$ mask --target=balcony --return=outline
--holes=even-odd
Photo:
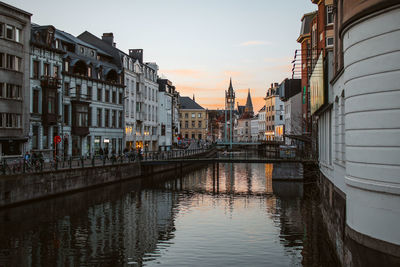
[[[137,91],[136,96],[136,102],[143,103],[144,101],[144,96],[142,92],[141,91]]]
[[[145,116],[144,112],[140,111],[138,112],[136,112],[136,120],[139,121],[143,122],[144,120],[144,116],[145,118],[144,114]]]
[[[41,76],[40,80],[41,82],[41,87],[44,88],[52,89],[56,89],[60,88],[60,79],[59,79],[55,77],[47,76]]]
[[[90,103],[92,99],[92,97],[93,96],[84,94],[77,92],[79,93],[71,93],[70,95],[71,101],[82,102],[86,103]]]

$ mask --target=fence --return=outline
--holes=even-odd
[[[9,158],[2,158],[0,169],[0,175],[8,175],[24,173],[30,173],[51,171],[76,168],[80,168],[102,166],[131,163],[136,162],[156,161],[182,158],[194,156],[209,150],[210,149],[201,148],[197,149],[193,149],[164,151],[148,151],[141,154],[133,153],[131,152],[119,155],[105,156],[94,156],[90,158],[80,157],[74,157],[64,158],[56,157],[55,160],[46,161],[40,157],[27,160],[23,157]]]

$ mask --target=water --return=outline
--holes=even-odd
[[[0,266],[303,266],[338,266],[329,251],[317,207],[318,202],[312,185],[303,186],[303,182],[276,181],[272,179],[280,173],[280,169],[291,167],[268,164],[219,164],[219,176],[210,164],[178,178],[156,177],[112,185],[7,209],[0,210]]]

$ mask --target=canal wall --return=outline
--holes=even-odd
[[[161,164],[158,162],[144,162],[142,163],[137,162],[133,163],[127,163],[112,165],[89,167],[59,170],[25,174],[17,174],[0,177],[0,207],[8,206],[70,192],[81,190],[92,187],[104,185],[126,180],[130,179],[143,178],[148,177],[154,174],[165,173],[173,171],[178,174],[183,172],[195,163],[178,162],[174,164]],[[201,156],[208,156],[215,152],[212,151],[203,153]]]
[[[342,265],[343,266],[400,266],[400,251],[399,247],[387,242],[373,238],[355,231],[346,224],[346,195],[326,177],[320,172],[318,183],[320,198],[320,209],[324,225],[328,234],[329,241]]]

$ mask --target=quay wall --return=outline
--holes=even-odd
[[[196,163],[190,163],[178,162],[174,164],[160,164],[148,162],[140,163],[127,163],[112,165],[90,167],[67,169],[35,173],[11,175],[0,177],[0,207],[8,206],[70,192],[81,190],[92,187],[113,183],[130,179],[144,178],[154,174],[174,171],[178,174]]]

